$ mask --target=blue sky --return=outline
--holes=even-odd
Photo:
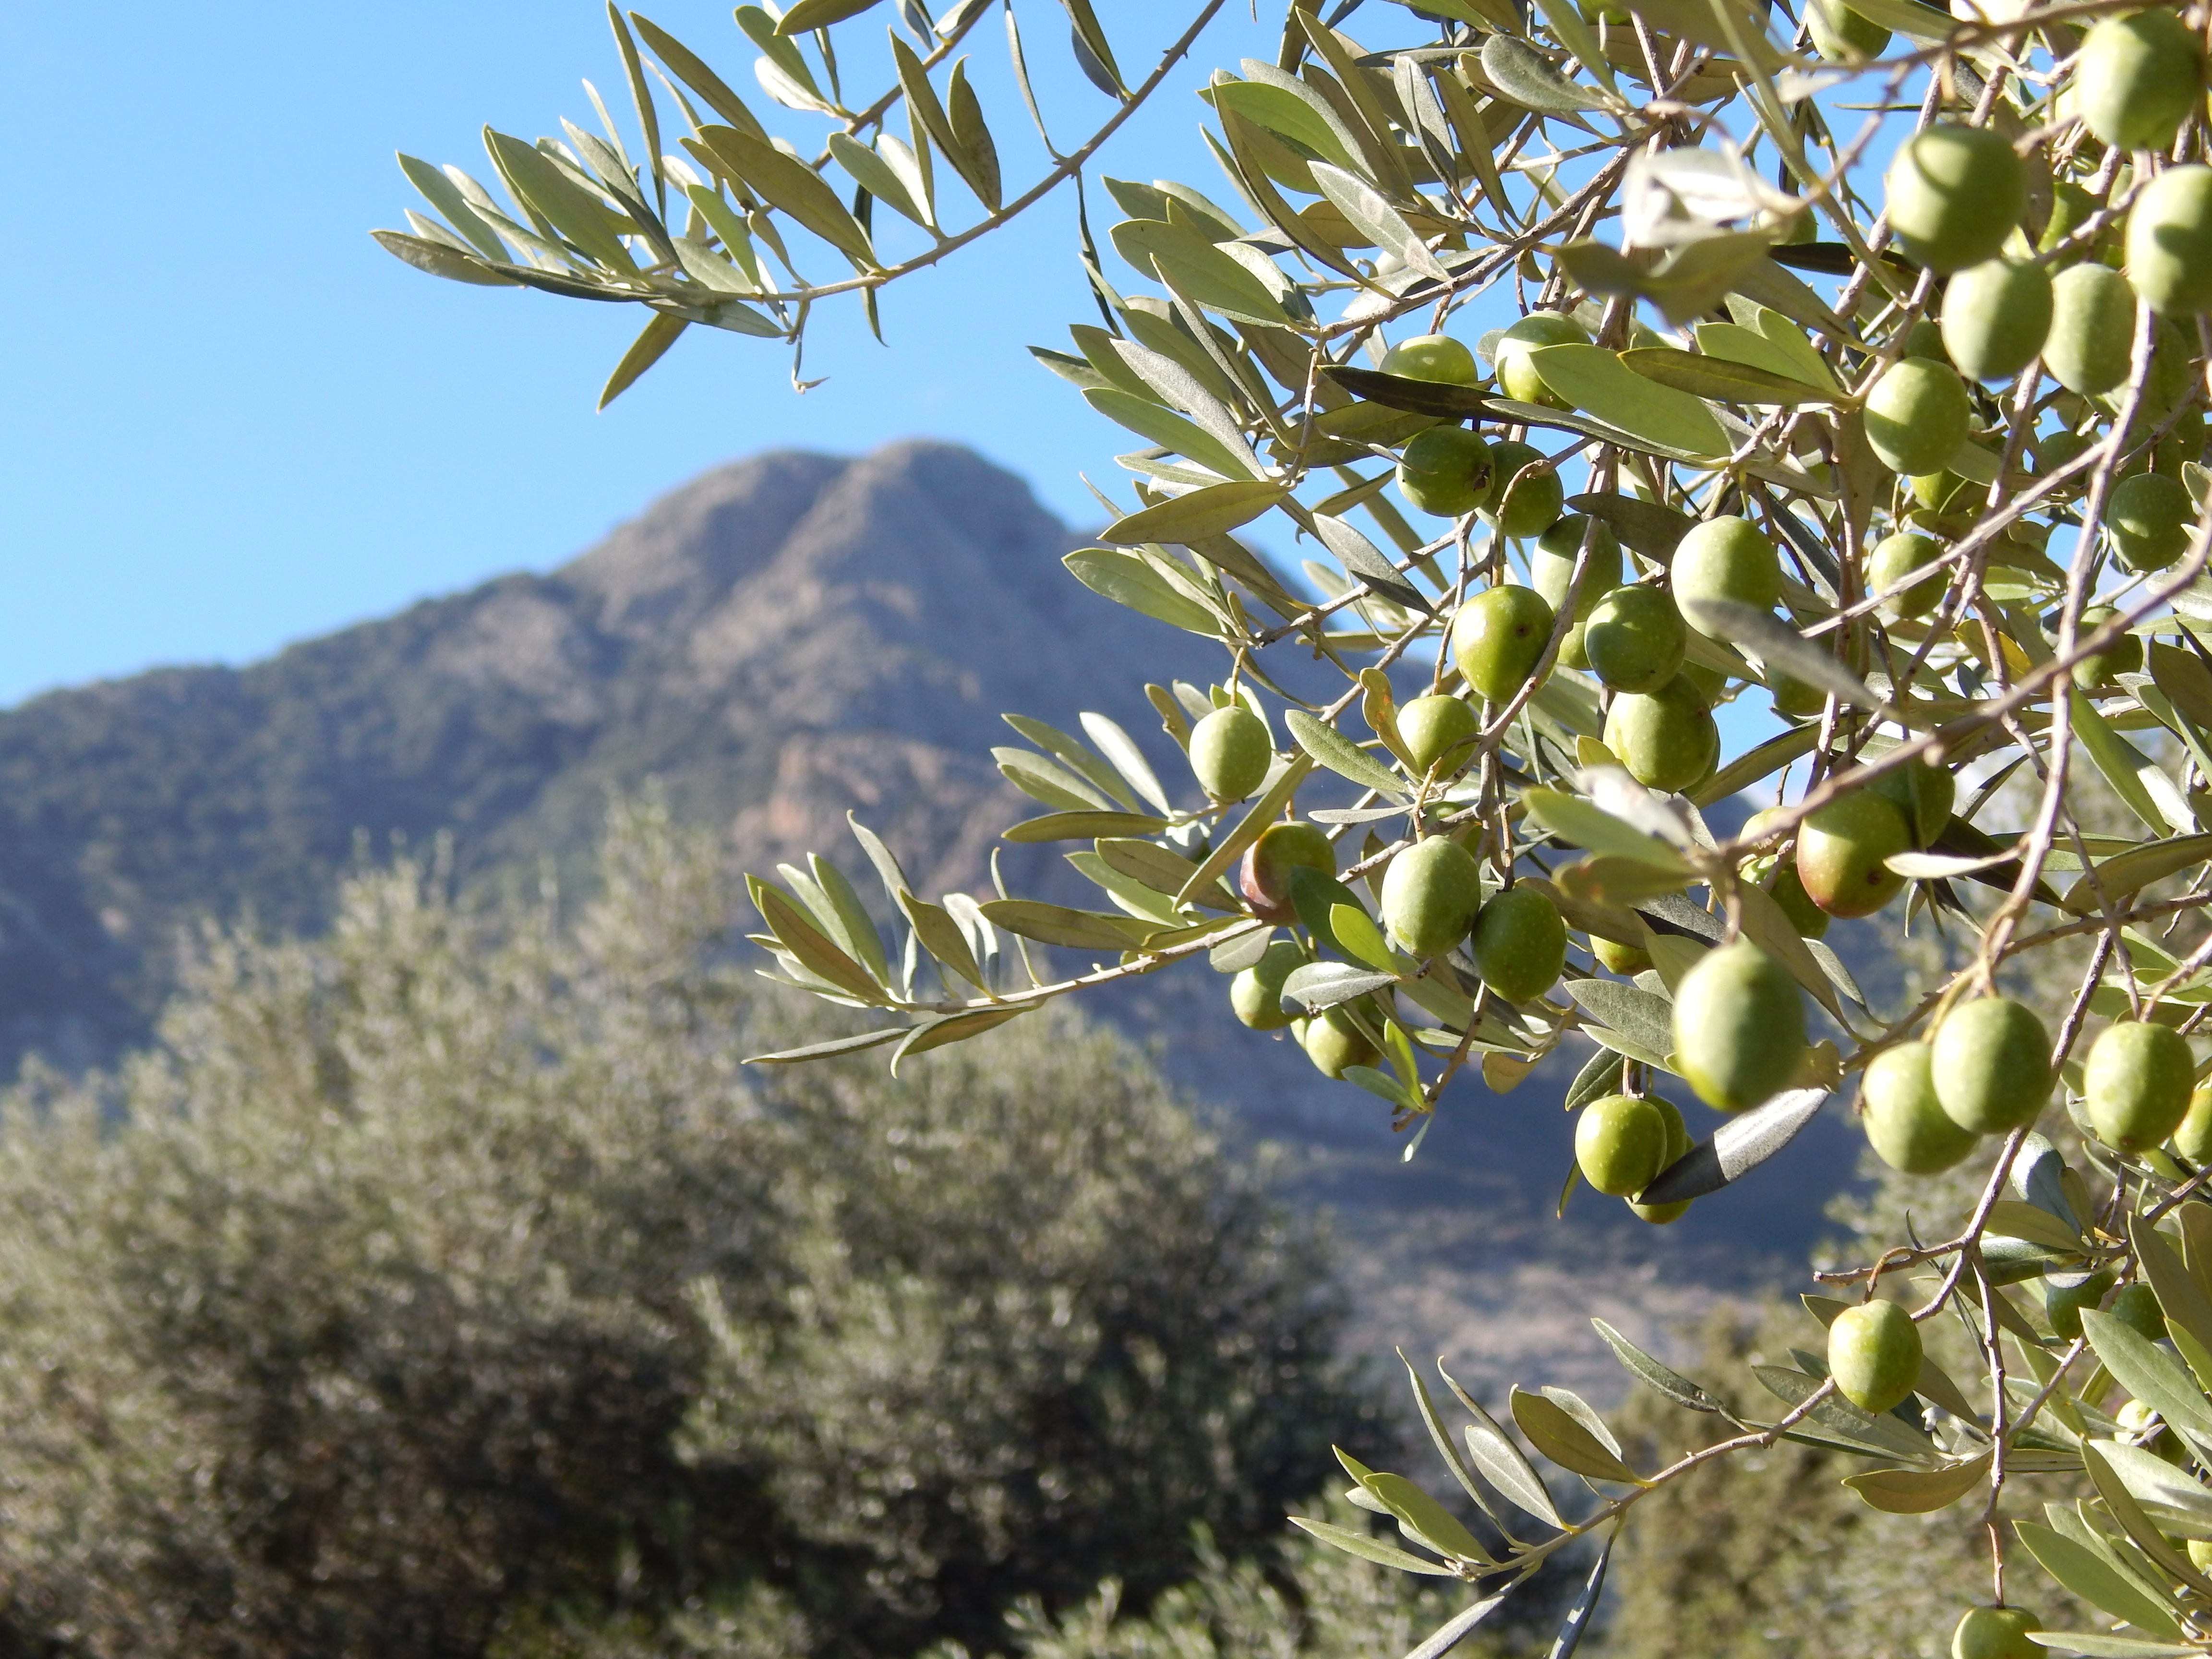
[[[392,160],[396,149],[483,173],[482,125],[530,137],[591,118],[581,76],[617,101],[621,71],[597,0],[388,0],[369,8],[94,4],[0,8],[0,87],[18,137],[10,186],[18,242],[0,271],[7,397],[0,402],[1,704],[46,688],[170,662],[236,661],[508,568],[557,564],[661,491],[714,462],[778,444],[851,451],[916,434],[961,439],[1028,477],[1051,507],[1079,523],[1097,517],[1077,474],[1110,472],[1118,434],[1025,356],[1089,309],[1073,257],[1073,198],[1054,201],[941,271],[904,283],[885,299],[886,350],[842,307],[811,331],[807,369],[829,383],[796,398],[783,347],[699,330],[605,415],[592,412],[598,388],[643,319],[636,311],[440,283],[403,268],[367,238],[417,204]],[[1234,5],[1167,89],[1117,138],[1107,170],[1146,179],[1165,173],[1225,195],[1197,137],[1205,66],[1273,47]],[[1028,52],[1055,126],[1086,130],[1111,107],[1073,71],[1058,6],[1030,0]],[[728,7],[700,0],[648,0],[647,15],[706,53],[767,114]],[[1121,0],[1103,10],[1126,72],[1142,73],[1180,7],[1163,0]],[[984,93],[1014,170],[1030,158],[1003,76],[1004,33],[994,18],[973,36]]]

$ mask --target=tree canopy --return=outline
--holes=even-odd
[[[1389,1539],[1316,1516],[1300,1523],[1354,1553],[1472,1587],[1424,1659],[1479,1622],[1541,1563],[1706,1466],[1794,1440],[1861,1459],[1852,1489],[1892,1513],[1982,1505],[1995,1604],[1963,1613],[1961,1653],[2212,1651],[2212,1210],[2203,1200],[2212,1120],[2195,1033],[2211,992],[2212,698],[2204,421],[2212,258],[2203,8],[1743,0],[1424,0],[1419,7],[1295,0],[1276,54],[1210,75],[1204,187],[1100,179],[1121,219],[1074,250],[1096,315],[1034,356],[1137,441],[1099,542],[1066,563],[1095,592],[1224,649],[1221,681],[1146,687],[1191,775],[1163,779],[1124,728],[1090,716],[1078,736],[1012,712],[1000,769],[1043,808],[1006,838],[1065,845],[1096,906],[913,891],[891,849],[855,823],[878,907],[826,857],[751,882],[775,979],[875,1018],[860,1034],[759,1056],[785,1065],[887,1046],[899,1066],[1091,988],[1206,959],[1247,1026],[1293,1029],[1321,1072],[1381,1101],[1411,1139],[1475,1083],[1504,1091],[1563,1043],[1595,1043],[1571,1088],[1580,1181],[1659,1224],[1759,1172],[1829,1097],[1853,1091],[1874,1151],[1939,1200],[1807,1299],[1808,1348],[1753,1369],[1754,1394],[1709,1390],[1601,1328],[1631,1373],[1716,1433],[1657,1467],[1564,1389],[1452,1403],[1413,1381],[1449,1475],[1491,1521],[1471,1526],[1417,1484],[1345,1458],[1358,1504],[1397,1523]],[[461,171],[403,162],[432,209],[384,245],[437,275],[645,307],[651,317],[606,388],[616,396],[695,322],[799,343],[810,313],[957,254],[1088,165],[1219,9],[1144,57],[1070,0],[1073,52],[1112,110],[1081,144],[1055,144],[1040,104],[987,112],[958,52],[999,9],[1023,92],[1030,5],[814,0],[737,12],[775,129],[699,50],[611,9],[641,147],[574,125],[536,143],[487,134],[506,204]],[[1903,1010],[1872,1008],[1824,933],[1892,910],[1952,942],[1942,971]],[[2022,1558],[2109,1623],[2030,1638]],[[1032,184],[1009,185],[992,133],[1027,115],[1051,161]],[[1755,786],[1776,802],[1731,834],[1705,811]],[[1556,1650],[1571,1650],[1602,1583],[1602,1556]],[[1295,573],[1259,544],[1263,525],[1310,553]],[[1317,663],[1340,677],[1321,696],[1285,666]],[[2039,1510],[2000,1513],[2007,1489],[2051,1495]]]

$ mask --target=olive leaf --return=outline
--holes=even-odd
[[[867,234],[817,173],[765,141],[732,127],[712,125],[701,128],[697,140],[684,139],[684,146],[715,171],[750,186],[766,201],[863,266],[876,264],[872,244]]]
[[[1897,1468],[1870,1471],[1844,1477],[1843,1481],[1874,1509],[1893,1514],[1917,1515],[1935,1512],[1954,1504],[1985,1481],[1992,1457],[1985,1452],[1972,1459],[1937,1469]]]
[[[1696,1383],[1647,1354],[1602,1319],[1592,1319],[1592,1326],[1632,1375],[1672,1402],[1685,1408],[1705,1413],[1728,1414],[1723,1405]]]
[[[1710,1138],[1668,1168],[1639,1197],[1646,1204],[1669,1203],[1705,1195],[1742,1177],[1784,1150],[1816,1115],[1829,1095],[1824,1088],[1786,1089],[1759,1106],[1729,1120]]]
[[[1567,114],[1607,107],[1607,100],[1601,94],[1569,80],[1538,49],[1513,36],[1500,33],[1486,36],[1480,55],[1483,73],[1509,97],[1526,107],[1540,112]]]
[[[1746,363],[1662,347],[1633,349],[1620,354],[1623,365],[1657,383],[1702,398],[1748,404],[1785,406],[1839,401],[1841,393]]]
[[[1155,929],[1152,925],[1125,916],[1091,912],[1031,900],[994,900],[981,904],[982,915],[997,927],[1030,939],[1081,950],[1102,950],[1117,952],[1140,947]]]
[[[1528,361],[1551,391],[1572,407],[1595,416],[1622,431],[1677,452],[1698,457],[1724,457],[1733,447],[1706,404],[1696,397],[1650,380],[1626,366],[1620,355],[1594,345],[1564,344],[1543,347],[1528,354]]]
[[[1577,1416],[1547,1393],[1532,1394],[1516,1387],[1510,1395],[1510,1409],[1516,1425],[1540,1454],[1568,1471],[1594,1479],[1640,1485],[1643,1480]]]
[[[2022,1520],[2014,1522],[2015,1534],[2034,1558],[2062,1586],[2089,1605],[2154,1635],[2180,1636],[2180,1626],[2161,1601],[2090,1547],[2037,1522]]]
[[[1400,1571],[1434,1577],[1454,1577],[1454,1568],[1428,1560],[1328,1522],[1295,1516],[1288,1517],[1291,1524],[1346,1553]]]

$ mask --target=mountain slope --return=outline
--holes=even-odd
[[[178,932],[200,916],[251,913],[272,929],[316,928],[338,874],[358,858],[449,835],[460,880],[584,864],[612,793],[655,784],[682,818],[717,827],[742,869],[820,850],[865,877],[843,818],[849,806],[893,844],[921,891],[983,890],[997,831],[1034,809],[1000,780],[988,757],[1012,710],[1071,726],[1084,708],[1110,714],[1149,749],[1170,792],[1195,789],[1139,692],[1141,680],[1218,676],[1218,648],[1139,617],[1084,590],[1058,562],[1074,539],[1014,477],[963,448],[915,441],[855,459],[779,452],[720,468],[671,493],[587,553],[545,575],[514,574],[303,644],[245,669],[178,668],[46,696],[0,716],[0,1067],[37,1048],[67,1066],[102,1062],[144,1036],[170,977]],[[1571,1144],[1558,1101],[1580,1054],[1563,1055],[1506,1097],[1466,1074],[1410,1167],[1376,1102],[1317,1078],[1291,1042],[1245,1032],[1228,1018],[1222,981],[1194,964],[1129,987],[1102,1006],[1131,1029],[1162,1036],[1176,1076],[1291,1150],[1301,1192],[1340,1207],[1370,1337],[1449,1343],[1476,1377],[1526,1376],[1537,1361],[1582,1384],[1615,1375],[1560,1288],[1569,1273],[1602,1277],[1600,1313],[1650,1338],[1728,1288],[1791,1270],[1820,1224],[1816,1203],[1850,1167],[1850,1131],[1823,1121],[1773,1170],[1658,1232],[1583,1193],[1564,1225],[1550,1215]],[[1012,884],[1080,897],[1055,848],[1000,848]],[[1310,665],[1288,644],[1269,652],[1268,672],[1292,686]]]

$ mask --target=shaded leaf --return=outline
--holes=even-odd
[[[1428,1561],[1364,1535],[1324,1522],[1293,1516],[1289,1517],[1291,1524],[1348,1553],[1396,1570],[1429,1576],[1455,1577],[1454,1569],[1438,1563]]]
[[[1288,485],[1258,480],[1230,482],[1195,490],[1127,516],[1103,532],[1103,539],[1125,544],[1161,542],[1182,543],[1223,534],[1265,514],[1289,495]]]
[[[828,1040],[774,1053],[748,1057],[744,1063],[769,1065],[793,1064],[865,1050],[903,1037],[914,1028],[902,1026],[882,1029]]]
[[[1711,1138],[1667,1169],[1638,1198],[1650,1204],[1668,1203],[1707,1194],[1742,1177],[1784,1149],[1816,1115],[1829,1093],[1824,1088],[1789,1089],[1759,1106],[1728,1120]]]
[[[370,232],[373,240],[395,258],[426,273],[473,285],[495,286],[524,285],[522,277],[489,268],[468,256],[440,243],[397,231],[380,229]]]
[[[2165,1607],[2087,1547],[2037,1522],[2023,1520],[2014,1522],[2016,1534],[2045,1571],[2068,1591],[2091,1606],[2155,1635],[2179,1636],[2179,1626]]]
[[[1516,1388],[1511,1394],[1511,1412],[1516,1425],[1534,1446],[1548,1459],[1571,1472],[1591,1478],[1641,1485],[1641,1478],[1560,1403],[1541,1394],[1532,1394]]]
[[[1702,1388],[1643,1351],[1601,1318],[1591,1322],[1599,1334],[1632,1375],[1676,1405],[1700,1413],[1726,1414],[1723,1404]]]
[[[1001,839],[1014,843],[1034,843],[1067,840],[1086,840],[1099,836],[1140,836],[1157,834],[1166,827],[1165,819],[1132,813],[1097,811],[1069,811],[1023,821],[1002,832]]]
[[[684,140],[687,148],[714,169],[737,179],[776,208],[860,264],[872,267],[876,259],[870,238],[827,183],[805,164],[787,156],[769,142],[729,126],[710,125],[701,128],[698,141]]]
[[[1620,353],[1620,361],[1632,370],[1662,385],[1702,398],[1753,405],[1786,406],[1841,401],[1841,393],[1779,374],[1756,366],[1668,348],[1638,348]]]
[[[996,927],[1033,940],[1078,949],[1119,951],[1139,948],[1148,936],[1157,931],[1155,925],[1121,915],[1091,912],[1031,900],[994,900],[981,904],[981,913]]]

